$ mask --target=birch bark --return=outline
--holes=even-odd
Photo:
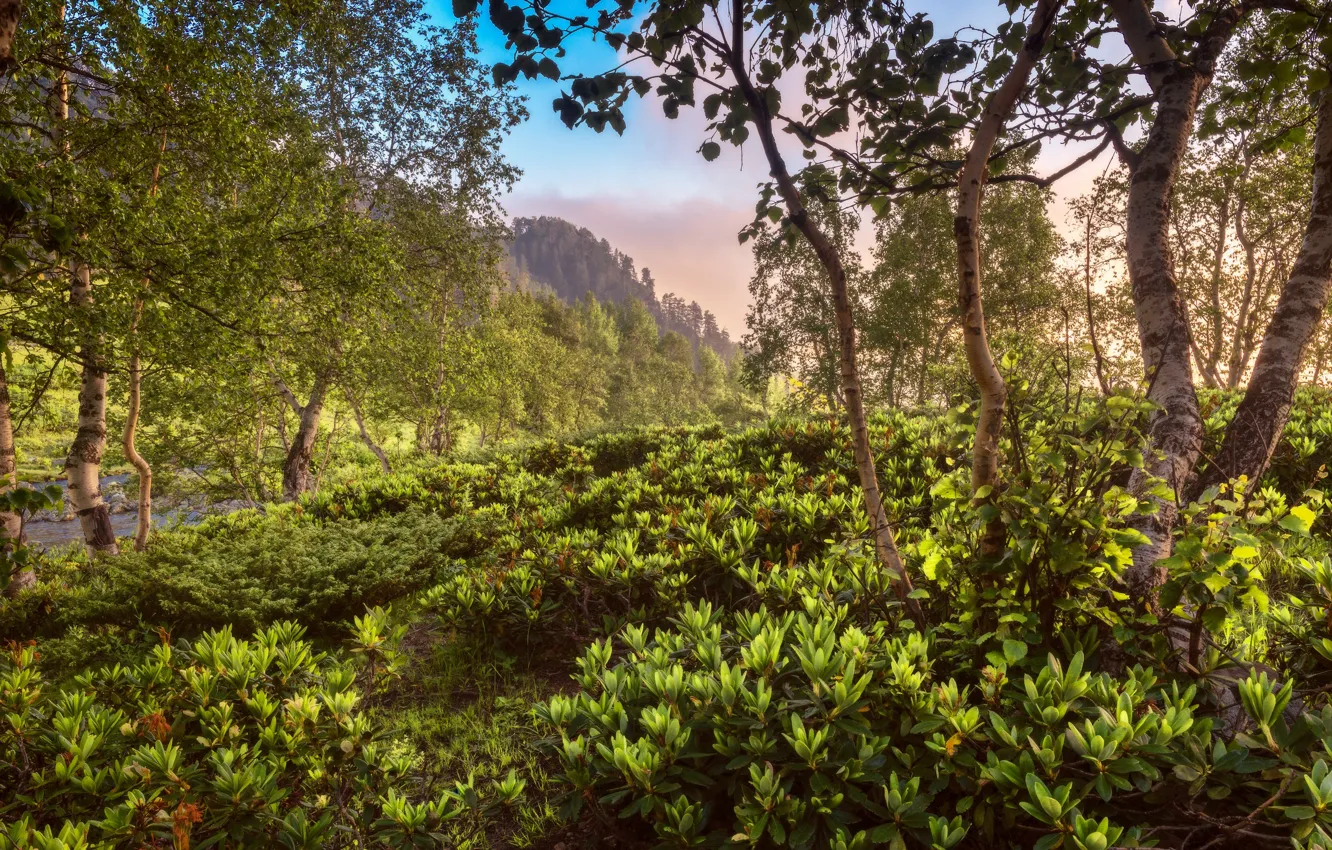
[[[137,450],[136,438],[141,406],[142,382],[142,361],[138,334],[144,306],[144,296],[140,295],[134,302],[129,334],[131,350],[128,374],[129,382],[129,399],[126,420],[122,434],[122,447],[127,460],[133,465],[139,476],[137,506],[137,520],[134,551],[145,551],[152,526],[152,491],[153,475],[151,465]],[[162,158],[166,153],[167,135],[165,129],[161,135],[157,161],[154,165],[148,194],[151,199],[157,196],[161,172]],[[142,282],[142,287],[146,291],[150,282],[146,276]]]
[[[151,465],[137,451],[135,441],[141,406],[142,367],[140,353],[136,347],[130,356],[129,369],[129,396],[125,423],[122,435],[122,447],[127,460],[134,466],[139,475],[138,490],[138,508],[136,532],[134,545],[135,551],[144,551],[152,525],[152,483],[153,475]],[[132,321],[131,336],[136,331],[142,308],[142,300],[135,304],[135,315]]]
[[[86,545],[92,555],[120,553],[100,487],[101,463],[107,442],[106,413],[107,375],[102,353],[102,341],[93,328],[94,304],[90,266],[76,259],[70,263],[71,281],[69,304],[72,312],[86,322],[79,345],[83,361],[78,399],[78,421],[76,434],[66,461],[67,498],[80,522]],[[53,140],[67,156],[69,151],[65,136],[65,126],[69,116],[69,83],[67,74],[62,71],[55,79],[48,101],[51,112]],[[66,10],[62,4],[58,11],[60,20],[64,22]]]
[[[982,191],[987,172],[987,164],[995,143],[1016,104],[1041,53],[1061,0],[1038,0],[1023,48],[983,113],[961,170],[954,230],[959,272],[959,306],[962,317],[964,348],[969,369],[980,390],[981,400],[972,455],[971,481],[973,496],[984,487],[995,488],[998,482],[999,444],[1006,408],[1007,392],[1005,383],[995,363],[988,343],[982,295],[980,227]],[[988,522],[981,541],[981,556],[993,558],[1002,553],[1006,537],[1002,518],[997,515]]]
[[[392,473],[392,468],[387,456],[382,447],[378,445],[368,431],[363,413],[356,398],[350,389],[344,389],[344,395],[352,411],[362,442],[369,448],[379,461],[382,471],[387,474]]]
[[[850,425],[855,463],[879,561],[891,574],[893,585],[906,612],[920,626],[924,625],[923,611],[911,594],[913,585],[896,544],[894,532],[887,516],[879,486],[869,436],[858,366],[854,320],[845,267],[833,243],[809,215],[778,146],[767,101],[755,87],[745,63],[747,55],[744,44],[744,0],[732,0],[731,42],[725,51],[725,59],[750,110],[770,172],[791,222],[813,248],[829,279],[838,340],[841,399]]]
[[[285,499],[290,501],[311,490],[313,484],[310,467],[317,437],[323,406],[329,383],[329,377],[323,373],[316,377],[309,401],[304,405],[300,405],[293,394],[281,381],[277,382],[280,390],[298,417],[298,428],[290,443],[283,466],[283,494]]]
[[[14,64],[13,47],[21,14],[21,0],[0,0],[0,71],[5,71]]]
[[[1170,202],[1193,128],[1198,102],[1210,83],[1216,59],[1234,31],[1242,10],[1230,6],[1214,16],[1189,61],[1181,61],[1165,40],[1144,0],[1111,0],[1109,4],[1124,39],[1146,77],[1158,103],[1155,118],[1131,172],[1126,223],[1127,260],[1142,356],[1149,383],[1148,397],[1159,407],[1149,426],[1151,457],[1130,479],[1131,490],[1147,496],[1151,479],[1163,479],[1175,495],[1169,497],[1151,496],[1156,512],[1135,518],[1134,525],[1148,540],[1133,550],[1133,562],[1123,577],[1132,600],[1149,609],[1154,609],[1156,592],[1165,577],[1160,562],[1171,553],[1172,533],[1177,520],[1179,499],[1201,451],[1202,425],[1191,365],[1193,340],[1178,287],[1169,245]]]
[[[91,554],[119,554],[119,549],[100,488],[101,463],[107,443],[106,411],[107,373],[100,357],[100,342],[93,331],[87,331],[81,349],[84,359],[78,401],[78,428],[65,464],[68,498],[80,522],[86,544]],[[70,305],[73,310],[90,315],[93,310],[91,271],[87,264],[75,261],[70,295]]]

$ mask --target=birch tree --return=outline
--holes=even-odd
[[[750,331],[742,343],[750,353],[745,363],[751,387],[763,389],[773,377],[789,376],[798,380],[804,388],[798,395],[805,405],[812,407],[821,402],[829,411],[842,409],[844,401],[839,384],[837,335],[834,313],[826,297],[829,285],[825,268],[806,240],[788,238],[788,234],[762,234],[754,243],[755,272],[748,287],[754,302],[745,320]],[[856,216],[835,209],[830,203],[812,207],[841,253],[848,257],[852,296],[860,311],[864,309],[866,280],[854,256],[852,240],[858,220]]]
[[[961,169],[954,226],[958,266],[959,302],[966,359],[981,396],[972,455],[971,481],[973,497],[985,501],[999,485],[999,445],[1006,407],[1007,389],[989,347],[982,296],[980,219],[982,190],[993,148],[1027,83],[1031,71],[1039,59],[1060,4],[1057,0],[1038,0],[1022,49],[983,112]],[[1005,547],[1005,528],[997,510],[985,526],[980,549],[982,557],[998,558]]]
[[[1325,88],[1318,92],[1317,125],[1314,147],[1311,202],[1308,221],[1301,246],[1264,337],[1243,399],[1228,427],[1219,452],[1195,484],[1195,492],[1242,476],[1256,482],[1267,468],[1285,425],[1306,355],[1325,312],[1332,282],[1332,89]]]
[[[1106,127],[1130,175],[1125,217],[1126,257],[1148,397],[1158,407],[1150,424],[1151,456],[1130,482],[1130,487],[1154,506],[1134,521],[1147,540],[1134,548],[1133,563],[1123,577],[1130,597],[1145,608],[1153,608],[1156,590],[1164,579],[1163,559],[1170,554],[1174,527],[1202,449],[1202,424],[1192,372],[1197,346],[1171,250],[1172,203],[1199,117],[1199,108],[1236,33],[1262,12],[1276,17],[1278,27],[1299,41],[1319,32],[1326,18],[1315,7],[1281,3],[1194,3],[1187,11],[1192,14],[1181,25],[1154,11],[1146,0],[1109,0],[1110,20],[1131,54],[1131,71],[1144,77],[1149,93],[1143,102],[1125,83],[1124,70],[1102,65],[1101,80],[1112,95],[1071,121],[1066,113],[1058,118],[1066,126],[1081,126],[1094,119]],[[1141,118],[1146,133],[1137,147],[1126,144],[1119,130]],[[1097,20],[1100,11],[1083,4],[1080,12],[1089,23]],[[1250,80],[1250,92],[1260,83],[1257,77]]]
[[[772,180],[762,189],[756,224],[745,235],[760,233],[768,216],[805,239],[826,270],[838,335],[840,385],[851,430],[857,471],[880,557],[906,598],[911,589],[882,507],[868,438],[852,301],[847,290],[845,260],[809,212],[806,198],[847,197],[882,213],[899,194],[945,190],[956,183],[957,174],[939,155],[978,119],[992,87],[1001,83],[1026,38],[1026,12],[1010,4],[1014,18],[979,38],[994,47],[979,64],[977,47],[956,37],[936,38],[927,16],[909,14],[900,3],[781,5],[760,2],[592,5],[597,17],[562,15],[541,4],[512,7],[502,0],[489,0],[490,17],[516,47],[513,61],[495,66],[498,78],[559,76],[558,49],[566,39],[585,33],[600,36],[630,57],[642,56],[656,67],[652,77],[616,70],[600,75],[573,75],[567,92],[553,104],[566,124],[623,131],[626,99],[656,91],[668,118],[695,102],[696,88],[709,91],[702,104],[710,135],[699,150],[709,160],[719,157],[722,143],[740,144],[756,135]],[[1090,76],[1090,61],[1062,33],[1063,54],[1048,65],[1055,84],[1073,90]],[[798,107],[787,108],[777,83],[798,66],[809,69]],[[778,136],[800,146],[808,163],[796,175]],[[454,10],[463,15],[475,8],[475,0],[459,0]],[[1049,185],[1055,176],[1009,175]],[[961,75],[969,85],[946,85],[947,75]],[[1007,144],[990,158],[997,159],[1017,149]]]
[[[335,318],[320,307],[297,308],[324,317],[305,327],[323,341],[313,349],[299,332],[284,348],[303,361],[301,386],[275,362],[270,363],[274,385],[296,419],[296,428],[284,463],[283,490],[289,500],[310,489],[309,464],[326,397],[334,386],[359,371],[347,360],[358,352],[383,355],[383,338],[367,346],[350,337],[361,320],[374,325],[378,299],[395,297],[420,309],[430,297],[451,297],[437,289],[440,268],[467,264],[494,265],[494,253],[483,248],[502,230],[494,200],[515,174],[499,153],[499,140],[522,114],[521,108],[503,88],[495,86],[477,63],[474,24],[466,21],[445,29],[430,24],[420,1],[400,0],[389,4],[355,2],[332,7],[314,16],[292,69],[308,113],[316,118],[315,137],[329,153],[349,211],[381,224],[387,253],[375,261],[323,267],[340,300],[352,299]],[[303,297],[318,290],[301,286]],[[348,276],[353,267],[362,279]]]

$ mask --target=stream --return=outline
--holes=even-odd
[[[24,533],[27,541],[35,550],[46,550],[67,545],[83,540],[81,525],[76,518],[64,519],[41,515],[25,522]],[[153,511],[153,525],[159,528],[178,523],[194,525],[212,513],[228,512],[241,506],[232,502],[216,505],[204,505],[184,504]],[[135,501],[129,500],[124,504],[130,509],[110,514],[112,528],[117,537],[133,536],[137,528],[138,517]],[[104,492],[111,486],[118,492],[128,479],[128,473],[101,477],[100,485]],[[36,485],[19,485],[45,487],[55,484],[63,490],[67,487],[64,478]],[[109,506],[115,508],[111,501],[114,495],[107,499]]]

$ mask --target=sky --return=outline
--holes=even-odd
[[[596,133],[585,127],[566,129],[550,106],[560,92],[560,84],[549,80],[527,81],[520,78],[517,90],[527,98],[530,119],[514,129],[503,148],[508,158],[523,174],[503,204],[509,216],[557,216],[588,229],[651,270],[659,293],[673,292],[712,311],[734,339],[743,336],[753,266],[749,245],[740,245],[736,234],[753,219],[758,186],[766,181],[768,170],[755,140],[738,149],[725,144],[720,158],[707,163],[697,151],[705,136],[702,110],[685,108],[675,120],[666,119],[655,96],[630,100],[625,134]],[[996,24],[1005,19],[996,0],[938,0],[928,4],[916,1],[908,7],[929,13],[940,36],[970,25]],[[562,70],[592,73],[612,68],[616,55],[606,44],[583,39],[571,48]],[[1056,203],[1051,212],[1057,225],[1064,224],[1064,201],[1086,191],[1101,165],[1092,163],[1056,185]],[[502,37],[486,20],[481,28],[483,58],[490,62],[508,60]],[[1055,171],[1082,151],[1048,147],[1037,163],[1039,173]],[[442,23],[450,20],[447,0],[426,0]]]

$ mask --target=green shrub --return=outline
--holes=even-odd
[[[474,715],[416,677],[426,628],[415,629],[403,649],[404,622],[375,607],[417,590],[473,668],[539,671],[585,649],[576,695],[552,698],[540,711],[571,789],[570,810],[593,800],[644,824],[666,845],[1017,847],[1173,846],[1190,829],[1190,847],[1255,835],[1255,847],[1324,842],[1332,823],[1332,781],[1323,762],[1332,748],[1332,572],[1321,483],[1332,432],[1325,395],[1302,393],[1271,474],[1247,497],[1220,488],[1184,511],[1159,606],[1143,611],[1128,604],[1118,579],[1140,537],[1131,522],[1149,504],[1124,486],[1143,461],[1145,405],[1127,395],[1096,402],[1033,397],[1014,380],[1002,482],[973,499],[965,470],[974,410],[875,416],[870,431],[887,506],[929,623],[925,634],[903,628],[897,599],[872,555],[847,428],[832,419],[783,420],[729,433],[715,427],[639,429],[442,464],[329,488],[296,504],[209,520],[197,529],[163,533],[147,553],[88,565],[75,560],[43,565],[39,586],[0,609],[0,637],[38,638],[48,673],[149,654],[160,630],[189,635],[215,625],[249,630],[294,617],[322,639],[353,616],[364,684],[377,716],[407,726],[426,771],[457,781],[488,734],[496,739],[475,766],[500,803],[482,804],[476,790],[448,789],[471,808],[440,830],[451,842],[531,840],[547,823],[545,767],[511,739],[534,692]],[[1003,557],[978,558],[979,532],[996,516],[1008,531]],[[136,681],[97,691],[112,710],[148,691]],[[1233,411],[1232,398],[1204,398],[1211,435]],[[47,812],[37,826],[87,823],[101,815]],[[486,810],[504,805],[508,825],[483,835]],[[308,824],[332,811],[311,805]]]
[[[142,629],[151,637],[158,627],[185,637],[228,625],[245,634],[282,619],[295,619],[323,638],[337,632],[346,621],[366,607],[386,603],[447,576],[459,559],[477,551],[486,514],[449,518],[416,509],[359,523],[323,523],[271,520],[225,538],[181,530],[160,535],[145,553],[127,553],[89,566],[81,562],[43,570],[38,586],[0,610],[0,637],[11,639],[43,638],[52,670],[83,662],[99,638],[112,646],[127,639],[126,630]]]
[[[1150,837],[1182,829],[1249,830],[1267,839],[1305,838],[1332,826],[1332,789],[1327,752],[1332,746],[1332,706],[1285,720],[1293,689],[1256,672],[1238,682],[1246,730],[1222,735],[1214,701],[1194,688],[1135,667],[1123,678],[1085,672],[1083,653],[1027,659],[1027,644],[1012,642],[972,687],[939,673],[931,639],[916,633],[888,635],[882,621],[866,631],[852,623],[845,606],[777,616],[765,610],[727,617],[705,604],[686,607],[672,629],[654,632],[631,625],[616,642],[597,641],[579,661],[581,693],[555,697],[537,710],[560,754],[571,814],[591,799],[651,824],[663,846],[755,845],[796,847],[956,847],[970,834],[977,846],[1011,845],[1084,850],[1140,846]]]
[[[14,648],[0,664],[0,703],[7,719],[0,727],[0,832],[14,848],[144,847],[402,847],[430,845],[441,825],[482,804],[475,788],[464,783],[434,798],[414,803],[408,796],[415,755],[388,741],[360,711],[352,671],[329,665],[326,655],[315,653],[297,624],[277,623],[244,642],[225,630],[210,632],[190,644],[160,645],[145,664],[110,666],[80,674],[71,688],[48,696],[36,666],[37,653],[31,646]]]
[[[186,534],[168,537],[149,552],[109,560],[76,614],[90,622],[122,622],[130,610],[151,622],[196,629],[233,625],[246,632],[280,619],[294,619],[316,630],[335,628],[368,605],[377,605],[398,597],[440,577],[457,555],[466,554],[464,521],[418,511],[359,523],[336,523],[267,528],[259,533],[238,537],[222,545],[197,546]]]
[[[549,679],[512,665],[497,665],[492,658],[467,651],[472,648],[449,642],[422,653],[402,670],[402,678],[385,690],[371,715],[395,729],[420,756],[420,771],[428,780],[426,795],[453,788],[457,781],[470,781],[479,787],[500,789],[507,784],[511,794],[478,824],[474,812],[449,823],[444,830],[451,845],[495,848],[531,846],[559,822],[552,798],[563,789],[549,774],[551,759],[541,749],[532,706],[549,694]]]

